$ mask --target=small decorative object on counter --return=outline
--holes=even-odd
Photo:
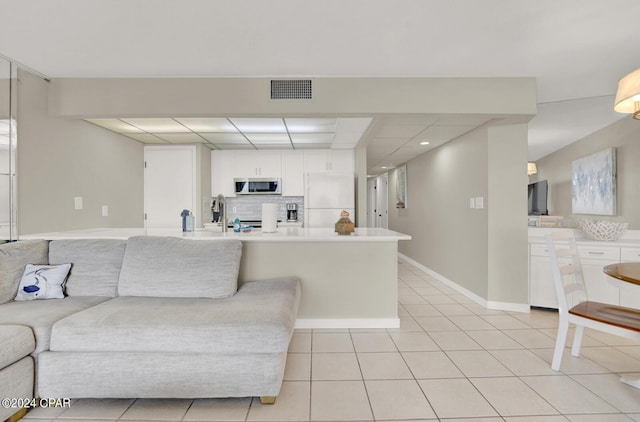
[[[241,224],[239,218],[235,218],[234,222],[233,223],[233,231],[236,232],[240,232],[241,230]]]
[[[194,230],[195,222],[194,217],[191,211],[185,209],[181,212],[182,222],[182,231],[185,232],[193,232]]]
[[[349,218],[349,212],[344,209],[341,213],[341,217],[337,223],[335,223],[335,231],[340,235],[347,235],[351,234],[355,230],[353,222]]]

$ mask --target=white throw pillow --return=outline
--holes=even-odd
[[[15,301],[24,301],[42,299],[64,298],[63,285],[68,275],[71,268],[71,264],[50,265],[39,265],[27,264],[19,286],[17,295]]]

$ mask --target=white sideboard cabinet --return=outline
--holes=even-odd
[[[604,274],[603,267],[607,265],[621,262],[640,261],[640,239],[637,240],[638,247],[630,247],[634,240],[611,242],[600,242],[577,237],[577,243],[587,291],[590,300],[618,305],[640,308],[640,286],[616,280]],[[548,249],[542,233],[533,237],[530,230],[529,243],[529,301],[531,306],[557,309],[557,302]],[[560,258],[561,262],[569,262],[570,258]]]

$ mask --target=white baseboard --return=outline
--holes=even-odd
[[[350,318],[338,319],[320,318],[316,319],[312,318],[297,318],[295,325],[295,329],[357,329],[380,328],[400,328],[400,322],[399,318]]]
[[[460,285],[412,259],[400,253],[398,253],[399,258],[414,266],[432,276],[475,302],[488,309],[492,309],[513,312],[521,312],[526,313],[530,312],[530,306],[526,304],[503,302],[489,301],[468,290]]]

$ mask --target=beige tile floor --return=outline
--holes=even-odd
[[[557,320],[557,313],[538,310],[526,314],[487,310],[411,265],[401,261],[399,265],[399,312],[402,327],[388,330],[297,330],[292,340],[283,387],[275,405],[262,405],[255,399],[157,400],[101,400],[89,399],[75,400],[68,409],[35,409],[26,415],[27,422],[62,421],[351,421],[529,421],[568,421],[579,422],[612,421],[640,421],[640,391],[619,382],[621,373],[640,375],[640,345],[615,337],[591,331],[585,336],[582,357],[573,358],[566,350],[561,373],[550,370]]]

